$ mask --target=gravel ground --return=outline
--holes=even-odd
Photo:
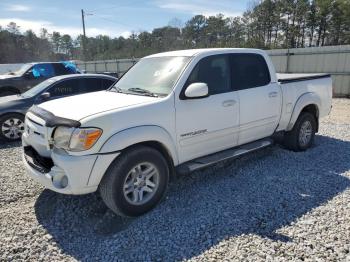
[[[97,194],[82,196],[64,196],[46,190],[32,181],[24,174],[20,157],[20,144],[1,144],[0,149],[0,261],[29,260],[35,261],[116,260],[183,260],[206,261],[214,260],[321,261],[350,261],[350,100],[334,98],[332,115],[323,120],[313,148],[303,153],[294,153],[275,146],[247,155],[233,161],[180,178],[171,184],[167,197],[155,210],[139,218],[133,219],[120,218],[108,211]]]

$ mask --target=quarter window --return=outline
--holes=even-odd
[[[231,57],[232,61],[231,65],[232,71],[231,70],[232,78],[232,83],[235,90],[240,90],[262,86],[266,85],[270,83],[270,74],[265,59],[261,55],[253,54],[232,54]]]
[[[102,79],[102,90],[106,90],[110,87],[115,83],[115,81],[110,79]]]
[[[230,84],[230,74],[229,57],[226,55],[215,55],[213,56],[206,57],[199,61],[191,73],[188,79],[186,86],[191,85],[189,84],[200,82],[208,84],[209,94],[213,95],[232,91]]]

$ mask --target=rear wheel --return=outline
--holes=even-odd
[[[317,125],[315,117],[311,113],[305,112],[301,113],[294,126],[292,130],[286,133],[284,140],[284,145],[289,149],[295,151],[304,151],[310,147],[313,143]]]
[[[166,161],[160,152],[152,148],[141,146],[137,146],[124,152],[114,160],[106,172],[100,184],[100,194],[106,205],[114,212],[119,215],[126,216],[138,216],[149,211],[156,206],[165,194],[169,179],[169,169]]]
[[[8,141],[15,141],[20,139],[24,131],[24,116],[20,114],[13,113],[11,114],[7,114],[1,117],[0,118],[0,137]]]

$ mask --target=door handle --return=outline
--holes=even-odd
[[[233,106],[236,102],[235,100],[227,100],[225,101],[221,104],[225,107]]]
[[[270,92],[269,95],[270,98],[277,97],[278,93],[276,92]]]

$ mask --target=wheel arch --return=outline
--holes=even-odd
[[[171,154],[166,146],[160,142],[155,140],[148,140],[150,141],[145,141],[134,144],[123,149],[122,152],[133,148],[134,147],[140,146],[144,146],[152,148],[156,150],[162,154],[167,162],[169,169],[170,177],[173,178],[175,177],[176,173],[175,168],[174,161],[171,155]]]
[[[300,96],[295,105],[289,122],[287,126],[286,131],[291,131],[298,118],[302,112],[308,112],[314,115],[316,120],[317,126],[316,133],[318,129],[319,110],[321,106],[321,100],[319,96],[315,93],[313,92],[308,92],[310,93],[306,93],[301,96]]]
[[[157,126],[150,125],[148,126],[141,126],[129,128],[121,131],[113,135],[105,142],[101,148],[99,153],[107,153],[111,152],[122,151],[138,145],[143,145],[151,147],[157,150],[162,153],[167,160],[169,164],[173,166],[178,164],[178,159],[176,147],[174,142],[170,135],[164,128]]]

